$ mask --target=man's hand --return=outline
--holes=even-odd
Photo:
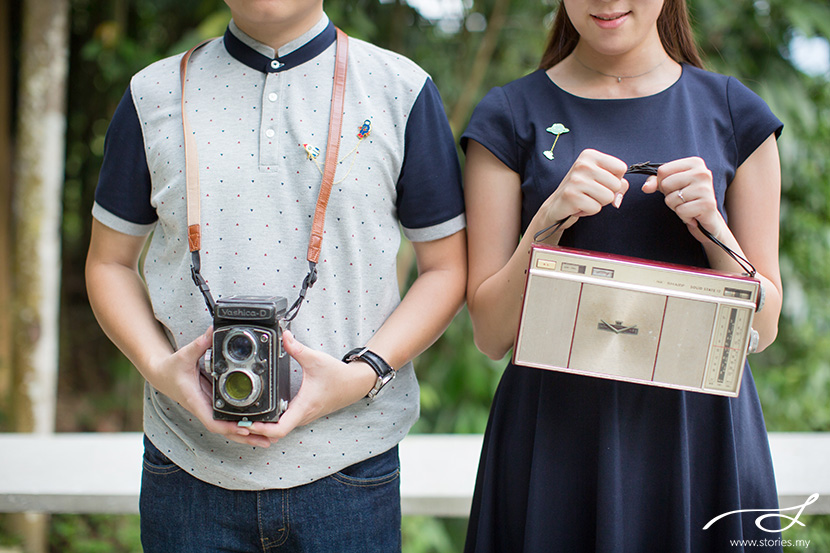
[[[138,271],[138,260],[146,241],[146,236],[132,236],[113,230],[94,219],[86,270],[87,289],[91,306],[103,330],[154,388],[169,398],[179,403],[200,421],[208,431],[222,435],[229,440],[253,446],[268,447],[270,440],[251,434],[248,429],[240,427],[233,422],[213,420],[211,383],[201,375],[197,363],[212,343],[212,328],[192,342],[174,352],[169,340],[155,317],[144,283]]]
[[[237,426],[237,422],[213,420],[212,385],[209,379],[201,373],[198,365],[200,359],[211,346],[213,329],[211,327],[203,334],[171,355],[159,359],[148,373],[156,376],[150,383],[155,389],[169,398],[177,402],[200,421],[208,431],[222,435],[231,441],[252,446],[265,447],[271,446],[269,439],[251,433],[247,428]]]
[[[290,402],[288,408],[281,416],[277,423],[254,422],[250,428],[251,433],[264,436],[274,442],[284,437],[294,429],[348,406],[365,397],[376,381],[377,375],[369,365],[358,361],[347,364],[327,354],[310,348],[296,340],[290,331],[284,331],[283,336],[283,345],[287,353],[299,363],[303,370],[303,381],[297,394]]]

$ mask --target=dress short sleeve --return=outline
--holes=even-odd
[[[474,110],[467,128],[461,138],[461,146],[465,153],[469,139],[475,140],[484,146],[509,168],[515,172],[519,173],[520,158],[519,153],[519,141],[517,140],[511,107],[503,88],[499,87],[490,90]]]
[[[740,166],[772,133],[778,138],[782,132],[783,124],[772,112],[764,100],[734,77],[729,77],[727,83],[727,99],[732,120],[737,157],[736,166]]]

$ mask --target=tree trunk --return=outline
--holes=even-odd
[[[23,9],[21,56],[16,137],[13,229],[14,237],[13,265],[14,299],[13,362],[15,381],[13,421],[15,430],[42,433],[53,432],[55,423],[55,400],[58,356],[58,314],[60,279],[60,240],[66,128],[65,100],[68,63],[68,0],[26,0]]]
[[[11,62],[12,58],[9,20],[10,15],[9,0],[0,0],[0,83],[7,83],[0,87],[0,306],[4,306],[0,311],[0,430],[8,430],[4,420],[9,411],[9,404],[12,379],[12,366],[11,311],[8,307],[11,297],[11,253],[10,249],[12,176],[11,169],[12,146],[11,141]]]
[[[12,350],[11,327],[12,311],[6,307],[10,305],[11,295],[11,254],[10,250],[12,173],[11,172],[11,62],[12,58],[9,20],[11,13],[9,0],[0,0],[0,83],[6,83],[0,87],[0,306],[4,306],[0,311],[0,430],[9,430],[4,419],[9,414],[12,376],[11,354]]]
[[[66,116],[65,112],[69,30],[69,0],[26,0],[22,9],[22,25],[17,123],[15,139],[12,227],[12,362],[13,372],[11,406],[12,430],[47,434],[54,431],[59,337],[58,307],[60,300],[60,240],[65,149]],[[48,548],[48,515],[24,514],[16,517],[14,523],[28,553],[45,553]]]

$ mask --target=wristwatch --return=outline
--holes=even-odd
[[[363,361],[372,367],[378,376],[375,384],[366,397],[373,400],[381,390],[396,376],[396,372],[382,357],[365,347],[353,349],[344,356],[342,360],[347,363],[359,360]]]

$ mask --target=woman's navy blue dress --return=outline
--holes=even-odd
[[[466,552],[730,552],[745,550],[734,540],[755,539],[779,544],[781,535],[756,528],[757,513],[728,515],[703,531],[703,526],[720,514],[743,509],[777,509],[778,501],[765,424],[753,378],[747,366],[738,398],[727,398],[508,365],[494,399],[483,447],[466,544]],[[735,79],[684,65],[679,81],[656,95],[633,99],[599,100],[576,97],[560,89],[540,70],[489,92],[476,109],[461,142],[476,140],[521,177],[523,230],[542,203],[557,187],[582,149],[593,148],[629,163],[669,161],[690,156],[702,157],[713,174],[716,195],[722,214],[725,192],[737,169],[770,135],[780,133],[782,125],[760,98]],[[702,246],[665,204],[663,195],[641,193],[644,176],[628,175],[630,187],[619,210],[608,206],[595,216],[582,218],[563,234],[561,245],[701,267],[709,266]],[[781,551],[780,544],[767,548],[747,547],[748,551]],[[778,520],[770,517],[761,523],[768,529]]]

